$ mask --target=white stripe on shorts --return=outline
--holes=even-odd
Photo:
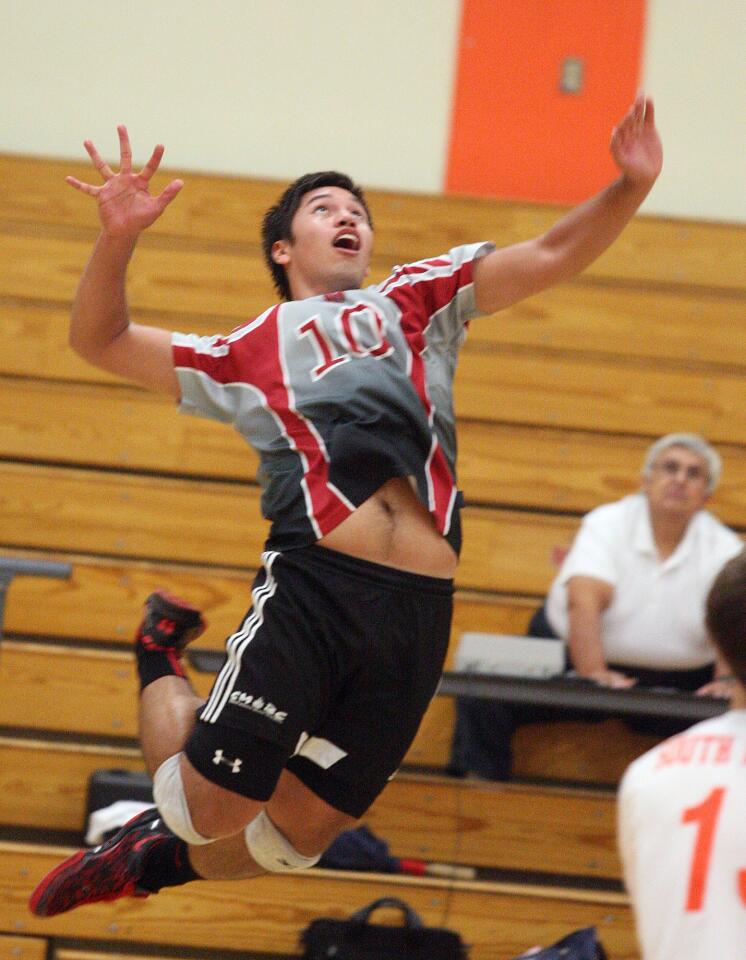
[[[276,592],[277,583],[272,573],[272,566],[279,553],[275,551],[267,551],[262,554],[262,562],[266,575],[265,583],[252,591],[252,608],[241,627],[226,642],[227,660],[216,678],[209,697],[199,717],[204,721],[214,723],[227,703],[241,669],[241,659],[246,648],[263,622],[263,610],[265,602]]]

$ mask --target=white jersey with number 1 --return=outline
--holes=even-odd
[[[619,842],[626,885],[632,898],[643,960],[736,960],[746,956],[746,710],[734,710],[699,724],[654,748],[629,766],[619,788]]]

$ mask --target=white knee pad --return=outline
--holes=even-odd
[[[300,854],[270,820],[263,809],[258,816],[248,824],[244,832],[246,845],[251,856],[260,867],[269,872],[287,872],[310,868],[316,864],[322,855],[308,857]]]
[[[176,754],[164,761],[155,772],[153,792],[156,805],[163,820],[172,832],[189,844],[202,845],[212,843],[214,839],[204,838],[194,829],[186,800],[180,768],[180,754]]]

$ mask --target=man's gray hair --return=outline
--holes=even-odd
[[[712,493],[718,484],[722,470],[722,461],[720,455],[700,435],[685,433],[672,433],[662,437],[652,444],[647,450],[642,470],[643,477],[649,477],[656,461],[663,452],[672,447],[683,447],[702,457],[707,465],[708,479],[706,493]]]

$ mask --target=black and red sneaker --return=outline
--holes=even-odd
[[[207,625],[199,611],[184,601],[164,591],[160,590],[150,594],[145,603],[145,614],[136,636],[136,643],[141,644],[145,649],[164,652],[175,651],[180,654],[186,646],[203,633]]]
[[[173,835],[160,818],[157,808],[152,807],[135,816],[106,842],[91,850],[81,850],[61,863],[41,880],[31,895],[29,906],[32,913],[41,917],[50,917],[87,904],[118,899],[122,897],[147,897],[151,891],[137,886],[144,872],[146,857],[153,851],[155,845],[173,842]]]

